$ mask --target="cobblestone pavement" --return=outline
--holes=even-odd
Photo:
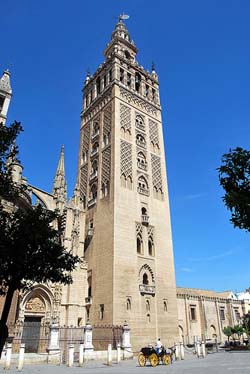
[[[250,373],[250,352],[237,352],[233,353],[227,352],[222,352],[224,353],[210,354],[205,359],[199,358],[201,359],[194,358],[182,361],[177,361],[169,366],[160,365],[154,368],[153,368],[148,365],[143,368],[139,367],[136,359],[133,360],[123,361],[118,365],[114,363],[111,367],[103,364],[102,362],[91,362],[87,363],[81,368],[76,366],[71,369],[64,365],[59,366],[43,365],[26,365],[22,371],[23,374],[78,374],[82,373],[99,374],[105,373],[122,374],[141,374],[145,373],[152,374],[160,373],[179,374],[230,374],[244,374]],[[18,372],[13,364],[9,372],[0,367],[0,374],[6,373],[13,374]]]

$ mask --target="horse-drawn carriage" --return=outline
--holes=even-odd
[[[146,365],[146,361],[149,360],[150,364],[154,367],[158,365],[161,362],[166,365],[169,365],[172,361],[172,354],[174,353],[168,353],[164,347],[162,347],[160,352],[158,354],[157,351],[152,347],[145,347],[143,348],[142,348],[138,356],[138,362],[140,366],[144,366]]]

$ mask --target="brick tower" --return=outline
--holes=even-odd
[[[161,115],[158,78],[153,66],[151,74],[137,63],[137,49],[129,34],[124,22],[124,16],[121,16],[104,51],[105,60],[93,75],[88,74],[84,86],[81,119],[78,177],[81,198],[85,204],[86,212],[85,254],[88,265],[88,295],[87,315],[92,323],[122,324],[126,320],[130,326],[133,347],[138,347],[154,340],[160,336],[164,344],[172,344],[178,334],[176,290],[169,205]]]

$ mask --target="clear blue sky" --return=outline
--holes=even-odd
[[[8,123],[15,119],[21,121],[25,130],[19,140],[21,156],[29,182],[50,192],[58,160],[61,144],[65,144],[66,170],[69,194],[71,196],[76,177],[82,85],[87,67],[93,72],[103,60],[102,51],[109,40],[116,21],[115,17],[123,11],[131,15],[126,25],[139,50],[138,60],[146,68],[150,68],[154,59],[159,77],[167,162],[177,285],[197,288],[242,290],[250,285],[249,272],[250,255],[249,234],[233,228],[229,221],[229,215],[221,201],[222,191],[219,186],[216,169],[220,164],[222,154],[237,146],[249,149],[250,129],[250,110],[249,99],[250,77],[250,35],[249,26],[250,0],[174,0],[104,0],[91,1],[75,0],[6,0],[1,2],[1,49],[0,68],[10,67],[12,74],[13,99],[10,107]]]

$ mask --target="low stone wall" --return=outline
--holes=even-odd
[[[25,353],[24,356],[24,365],[31,364],[43,364],[48,363],[49,356],[48,353],[40,353],[42,354],[34,353]],[[106,351],[102,350],[104,351],[88,351],[90,352],[85,351],[84,354],[84,361],[87,361],[94,360],[106,362],[107,360],[107,349]],[[133,357],[133,352],[132,352],[125,350],[121,350],[121,359],[125,360],[128,359],[132,359]],[[19,355],[15,353],[14,352],[11,356],[11,364],[15,365],[18,363]],[[117,350],[112,350],[112,361],[116,363],[117,357]],[[4,351],[0,360],[0,365],[4,367],[6,356]],[[61,358],[57,356],[54,363],[57,364],[63,363],[61,362]],[[53,363],[53,359],[49,361],[51,362],[49,363]],[[77,360],[74,360],[75,363],[77,363]]]

